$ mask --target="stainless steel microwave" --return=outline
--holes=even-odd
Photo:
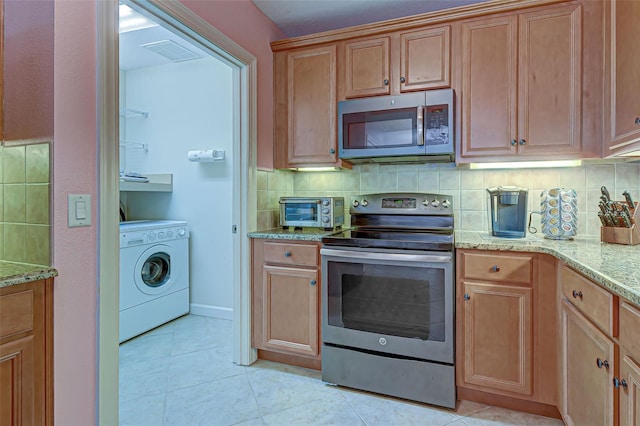
[[[338,103],[338,127],[339,157],[355,163],[360,162],[412,162],[445,161],[450,162],[455,160],[454,121],[454,92],[451,88],[424,92],[418,92],[396,95],[342,101]]]
[[[345,209],[343,197],[281,197],[279,201],[280,207],[280,225],[286,228],[291,227],[297,228],[314,227],[328,229],[334,229],[342,226],[344,222]]]

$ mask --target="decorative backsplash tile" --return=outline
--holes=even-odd
[[[540,207],[540,195],[543,190],[558,187],[575,189],[578,194],[578,235],[600,235],[600,224],[596,214],[601,186],[606,185],[615,199],[623,199],[621,193],[627,189],[636,200],[640,200],[640,164],[619,162],[615,163],[597,162],[574,168],[492,170],[472,170],[447,164],[402,165],[380,165],[376,164],[354,165],[352,170],[313,173],[284,171],[267,172],[258,170],[258,229],[267,229],[278,225],[278,198],[283,195],[310,196],[343,196],[348,201],[352,196],[365,193],[386,192],[429,192],[453,195],[456,228],[461,230],[488,231],[487,198],[486,188],[509,185],[529,188],[528,202],[530,211],[538,211]],[[540,216],[534,214],[532,224],[540,229]],[[346,219],[350,221],[347,206]],[[267,186],[261,186],[266,180]]]
[[[50,248],[50,143],[38,143],[37,144],[0,146],[0,260],[49,265],[51,257]]]

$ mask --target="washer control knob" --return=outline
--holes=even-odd
[[[446,200],[443,200],[441,204],[443,208],[449,208],[451,204],[449,200],[448,199],[444,199]]]
[[[180,230],[179,228],[177,232],[179,237],[180,235],[181,237],[185,235],[186,233],[185,229],[184,228],[180,228]]]
[[[168,230],[166,234],[167,236],[167,238],[173,238],[173,232],[170,230]]]
[[[368,206],[368,201],[365,199],[364,198],[361,202],[361,205],[364,207]]]
[[[354,208],[359,206],[360,204],[358,200],[353,200],[352,204]]]
[[[154,232],[150,232],[149,231],[148,236],[149,241],[155,241],[156,239],[156,234]]]
[[[165,233],[163,232],[159,232],[158,235],[158,239],[161,240],[165,239]]]
[[[436,207],[440,206],[440,201],[436,200],[438,199],[433,199],[431,203],[431,206]]]

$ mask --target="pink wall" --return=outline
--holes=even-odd
[[[96,355],[97,229],[95,222],[92,227],[67,228],[67,193],[91,194],[93,201],[92,217],[96,218],[97,193],[96,104],[96,1],[55,1],[54,74],[54,132],[53,155],[53,265],[60,273],[54,284],[54,422],[59,425],[95,425],[97,359]]]
[[[6,0],[4,4],[5,45],[4,49],[5,71],[5,101],[4,134],[6,140],[15,140],[49,138],[53,135],[53,14],[54,2]]]
[[[284,34],[249,0],[218,1],[180,0],[180,2],[257,58],[258,74],[257,78],[258,90],[258,140],[257,153],[258,167],[262,169],[273,169],[273,63],[270,42],[284,38]]]

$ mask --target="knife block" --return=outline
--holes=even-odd
[[[601,226],[601,241],[603,242],[619,244],[632,245],[640,244],[640,231],[638,223],[640,220],[638,204],[636,201],[635,206],[629,206],[632,211],[632,217],[635,223],[633,224],[631,228],[621,227]]]

